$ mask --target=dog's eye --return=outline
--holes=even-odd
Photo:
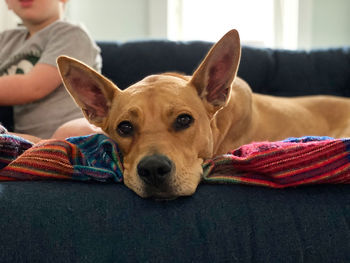
[[[125,137],[132,136],[134,132],[134,128],[131,122],[127,121],[122,121],[117,127],[117,131],[120,136]]]
[[[186,129],[192,124],[194,120],[192,116],[188,114],[180,114],[176,119],[173,126],[175,127],[173,128],[177,131],[181,130]]]

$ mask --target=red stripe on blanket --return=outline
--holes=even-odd
[[[226,154],[203,162],[203,181],[211,183],[235,183],[280,188],[309,184],[332,183],[350,183],[350,139],[345,140],[314,137],[307,137],[285,142],[264,142],[248,144]],[[90,136],[71,138],[67,141],[47,140],[33,146],[19,137],[12,137],[8,135],[0,135],[0,181],[27,180],[40,180],[57,179],[87,181],[92,180],[106,182],[106,181],[121,182],[123,168],[121,155],[116,143],[106,136],[100,134]]]

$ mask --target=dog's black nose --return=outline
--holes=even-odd
[[[171,161],[166,156],[162,155],[152,155],[144,157],[137,166],[137,171],[140,178],[146,183],[150,185],[157,186],[161,185],[170,175],[173,165]]]

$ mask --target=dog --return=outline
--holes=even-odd
[[[231,30],[214,45],[191,77],[175,73],[167,73],[148,76],[124,90],[121,90],[109,80],[86,65],[72,58],[61,56],[57,62],[62,79],[67,89],[90,123],[99,127],[109,136],[119,144],[124,160],[124,181],[127,186],[143,198],[170,199],[193,194],[201,180],[203,160],[223,154],[242,145],[255,141],[272,141],[308,135],[326,135],[338,138],[350,136],[350,99],[328,96],[313,96],[293,98],[286,98],[255,94],[246,82],[237,76],[241,53],[239,34],[236,30]]]

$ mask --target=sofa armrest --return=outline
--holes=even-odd
[[[350,185],[325,185],[295,188],[281,190],[237,185],[200,185],[195,195],[171,201],[162,201],[147,200],[140,198],[122,184],[85,183],[44,181],[42,182],[6,182],[0,184],[0,262],[212,262],[349,262],[350,258],[349,248],[350,240],[349,224],[350,218]]]

